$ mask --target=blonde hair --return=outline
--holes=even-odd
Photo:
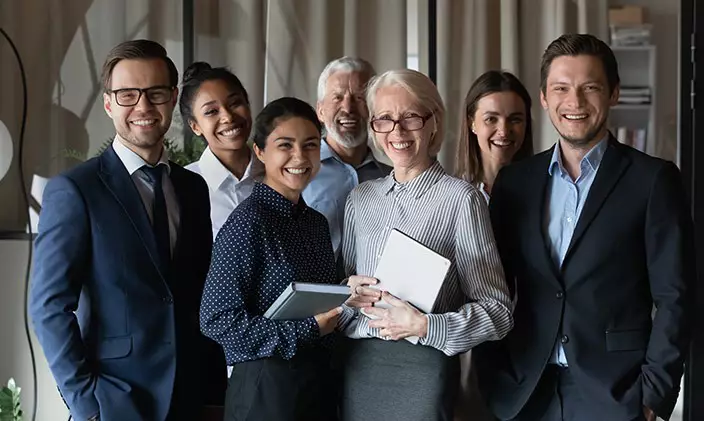
[[[432,157],[436,157],[440,150],[444,138],[445,128],[445,116],[446,110],[442,99],[434,83],[424,74],[414,70],[408,69],[401,69],[399,70],[391,70],[373,78],[369,83],[366,95],[370,116],[374,117],[376,104],[375,98],[378,90],[385,87],[392,86],[400,86],[415,98],[419,106],[433,113],[433,119],[435,126],[435,130],[430,141],[429,152]],[[376,135],[373,140],[376,142]],[[370,133],[374,132],[370,128]]]

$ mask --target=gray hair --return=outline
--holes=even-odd
[[[389,86],[400,86],[417,99],[418,105],[424,108],[429,112],[433,113],[433,118],[435,125],[435,130],[431,139],[429,149],[430,155],[434,157],[439,153],[444,138],[445,130],[445,118],[446,110],[442,99],[435,84],[423,73],[409,69],[403,69],[399,70],[391,70],[373,78],[369,83],[367,90],[367,103],[370,113],[370,125],[376,111],[375,107],[377,90]]]
[[[370,78],[376,75],[376,72],[371,63],[363,59],[355,57],[345,56],[328,63],[319,76],[317,88],[317,100],[322,101],[325,96],[325,91],[328,78],[333,74],[339,71],[362,73]]]

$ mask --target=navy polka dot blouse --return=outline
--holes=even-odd
[[[200,320],[202,333],[219,343],[223,347],[229,366],[241,362],[276,356],[287,360],[292,358],[300,348],[316,344],[319,340],[319,330],[314,318],[285,321],[267,319],[262,316],[265,312],[291,282],[336,283],[334,257],[328,224],[324,216],[306,205],[302,198],[296,205],[265,184],[257,183],[251,195],[234,210],[216,237],[211,263],[201,303]]]

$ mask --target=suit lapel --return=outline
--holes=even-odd
[[[563,263],[564,266],[576,246],[598,213],[607,198],[624,173],[630,162],[621,151],[617,140],[610,135],[608,140],[609,144],[605,152],[593,183],[590,189],[583,209],[580,215]]]
[[[99,176],[108,189],[122,207],[130,220],[138,236],[145,247],[152,262],[160,274],[165,286],[167,286],[165,276],[161,271],[158,261],[157,246],[152,227],[139,192],[127,171],[112,147],[111,145],[100,157],[100,169]]]
[[[552,148],[537,157],[536,167],[531,188],[526,190],[532,200],[530,211],[531,213],[531,219],[530,224],[531,230],[529,234],[531,238],[535,239],[534,243],[536,259],[534,262],[538,267],[545,274],[557,285],[561,285],[557,268],[551,257],[549,245],[544,230],[546,214],[547,189],[549,181],[549,175],[548,170],[550,163],[553,149]]]

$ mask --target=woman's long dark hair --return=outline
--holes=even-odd
[[[525,137],[522,145],[513,158],[514,162],[533,155],[533,143],[531,109],[531,99],[529,93],[517,77],[509,72],[492,70],[486,72],[477,78],[469,90],[464,102],[463,113],[461,117],[460,138],[458,142],[457,153],[456,176],[474,184],[483,181],[483,169],[480,149],[477,136],[471,130],[472,122],[477,109],[477,105],[480,99],[489,94],[500,92],[514,92],[524,101],[526,115],[526,126]]]

